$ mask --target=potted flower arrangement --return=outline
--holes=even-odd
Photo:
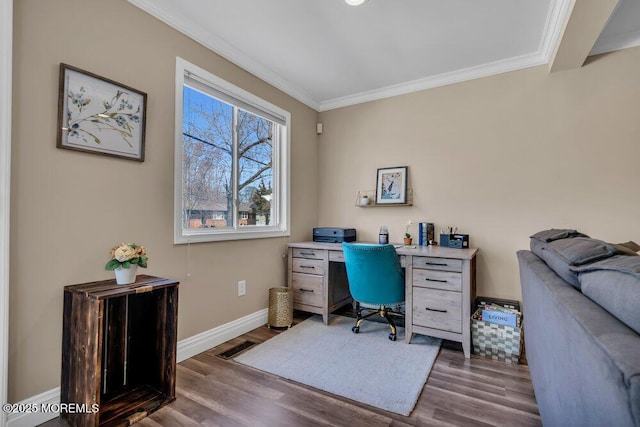
[[[134,283],[136,278],[136,274],[138,266],[146,268],[148,259],[145,247],[134,243],[121,243],[113,247],[110,251],[111,260],[105,265],[105,270],[113,270],[116,276],[116,282],[119,284],[127,284]]]
[[[407,231],[409,231],[409,227],[411,226],[412,222],[413,221],[409,220],[408,221],[406,224],[404,236],[404,244],[407,245],[411,245],[412,241],[412,239],[411,234]]]

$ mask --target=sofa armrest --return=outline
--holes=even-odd
[[[530,251],[518,251],[522,292],[527,358],[542,419],[544,425],[601,425],[636,426],[640,424],[640,336],[563,280],[546,265],[543,261]]]

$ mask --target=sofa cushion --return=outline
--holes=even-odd
[[[576,288],[580,290],[580,283],[578,279],[578,272],[572,271],[568,262],[554,251],[547,248],[548,243],[532,238],[530,244],[531,251],[546,263],[548,267],[564,280]]]
[[[551,242],[555,240],[570,238],[575,237],[589,237],[581,233],[576,230],[572,229],[550,229],[548,230],[544,230],[536,233],[529,238],[533,239],[538,240],[542,242]]]
[[[599,240],[585,237],[575,237],[577,238],[562,239],[556,240],[548,243],[547,249],[555,252],[561,257],[566,260],[569,265],[576,266],[594,262],[606,258],[608,258],[616,254],[616,249],[611,245]]]
[[[632,257],[619,255],[599,262],[573,269],[579,272],[579,280],[583,294],[588,297],[636,332],[640,334],[640,257]]]
[[[589,264],[578,266],[572,266],[571,269],[574,272],[579,274],[588,272],[604,270],[614,271],[628,274],[640,279],[640,257],[623,255],[623,253],[610,258]]]
[[[640,245],[632,241],[627,241],[629,242],[615,244],[611,244],[616,250],[618,254],[623,255],[629,255],[634,256],[639,255]]]
[[[581,286],[578,276],[579,271],[576,267],[590,264],[617,255],[638,255],[636,252],[640,247],[633,241],[617,244],[612,244],[591,238],[573,229],[551,229],[538,232],[531,236],[530,245],[531,251],[540,258],[559,276],[574,287],[580,290]]]
[[[580,290],[580,283],[578,279],[578,272],[572,270],[572,267],[582,265],[609,257],[613,256],[616,252],[615,248],[602,241],[585,237],[563,238],[554,240],[547,242],[542,238],[532,237],[530,241],[531,251],[539,257],[559,276],[574,287]]]

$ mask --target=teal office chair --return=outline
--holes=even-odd
[[[396,326],[392,316],[403,316],[403,314],[392,310],[388,307],[403,303],[405,299],[405,287],[404,274],[401,268],[397,253],[393,245],[370,245],[342,243],[348,281],[351,294],[355,302],[357,318],[356,323],[352,328],[353,333],[358,333],[364,320],[377,314],[386,319],[391,329],[389,340],[396,341]],[[361,315],[364,310],[372,312],[366,315]]]

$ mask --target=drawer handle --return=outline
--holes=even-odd
[[[301,288],[300,291],[301,292],[308,292],[312,293],[315,291],[311,289],[305,289]]]
[[[301,268],[314,269],[315,269],[315,266],[304,265],[300,265]]]
[[[300,252],[301,255],[314,256],[315,256],[315,252]]]
[[[446,266],[449,264],[443,263],[426,262],[424,262],[425,265],[440,266]]]
[[[448,310],[434,309],[427,307],[425,307],[426,310],[429,311],[444,313],[448,312],[446,311]]]
[[[426,281],[435,282],[443,283],[447,283],[447,280],[445,279],[435,279],[425,278]]]

